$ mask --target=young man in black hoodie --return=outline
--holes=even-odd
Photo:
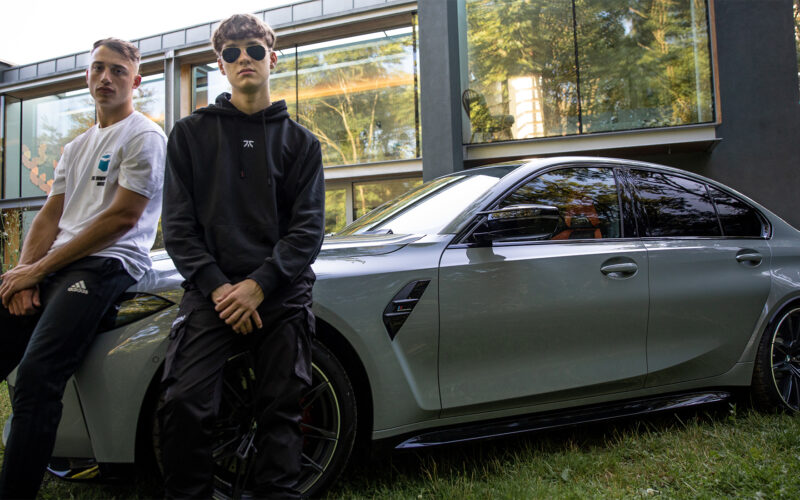
[[[162,224],[166,248],[184,279],[185,293],[171,333],[164,374],[164,403],[160,411],[164,471],[167,497],[211,498],[213,469],[211,434],[222,391],[223,366],[230,357],[247,350],[252,355],[256,379],[256,413],[260,415],[253,449],[255,466],[251,476],[255,498],[295,498],[302,444],[299,398],[310,382],[310,343],[314,322],[311,310],[311,290],[315,277],[310,267],[320,248],[324,231],[324,183],[319,142],[310,132],[289,118],[285,102],[270,100],[269,77],[277,62],[272,29],[253,15],[234,15],[222,22],[211,37],[220,70],[232,86],[232,94],[222,93],[213,104],[177,122],[169,138]]]

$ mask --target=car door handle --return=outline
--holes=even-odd
[[[638,270],[637,264],[633,263],[619,263],[615,264],[609,264],[603,265],[600,269],[602,273],[611,277],[623,277],[629,275],[635,274]]]
[[[737,253],[736,258],[737,262],[743,263],[747,263],[751,265],[756,266],[762,262],[763,258],[761,254],[757,252],[753,251],[742,251],[739,253]]]

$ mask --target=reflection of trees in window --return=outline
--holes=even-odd
[[[325,191],[325,233],[332,233],[337,231],[344,227],[347,223],[346,216],[346,189],[341,188],[337,189],[329,189]]]
[[[668,126],[712,121],[713,115],[706,5],[703,0],[467,0],[468,46],[468,87],[483,94],[492,108],[492,115],[511,114],[514,118],[513,136],[517,138],[553,136],[575,133]]]
[[[728,194],[721,191],[713,187],[709,186],[709,192],[714,202],[723,230],[724,236],[741,237],[761,237],[764,232],[764,223],[754,208]]]
[[[155,75],[147,78],[134,93],[133,98],[134,108],[145,115],[160,126],[163,130],[165,117],[165,102],[164,95],[165,89],[164,84],[163,75]]]
[[[515,191],[502,201],[501,207],[520,204],[537,204],[558,207],[561,218],[560,225],[556,232],[556,236],[561,232],[580,229],[581,237],[620,238],[620,211],[613,169],[603,168],[565,168],[542,174]],[[567,233],[564,239],[576,236]]]
[[[516,119],[512,131],[515,138],[563,135],[577,132],[577,105],[571,1],[567,0],[528,1],[512,0],[468,0],[467,5],[469,80],[468,87],[484,95],[493,115],[511,114]]]
[[[656,237],[709,236],[721,236],[721,230],[715,209],[708,195],[705,185],[685,178],[648,171],[632,170],[631,175],[637,190],[637,201],[643,209],[647,220],[648,230],[647,236]]]
[[[363,41],[358,38],[339,41],[340,45],[309,50],[298,48],[298,121],[317,135],[322,145],[324,163],[329,165],[412,158],[416,156],[416,128],[412,37],[410,28],[399,33],[380,34]]]
[[[53,181],[53,173],[65,145],[94,124],[95,118],[94,104],[87,92],[76,95],[62,94],[23,101],[21,160],[23,168],[22,175],[22,189],[21,196],[28,197],[48,194]]]
[[[655,127],[711,121],[711,83],[705,0],[575,0],[578,19],[578,42],[584,131],[597,131]]]
[[[422,183],[422,179],[417,178],[409,179],[393,179],[377,181],[359,182],[353,184],[353,212],[356,219],[375,208],[387,202],[396,198]]]
[[[798,69],[798,77],[800,81],[800,0],[794,0],[793,9],[793,15],[795,27],[796,53]]]

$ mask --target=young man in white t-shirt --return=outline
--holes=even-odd
[[[90,92],[95,101],[97,124],[67,145],[55,171],[55,178],[48,199],[34,220],[24,243],[18,266],[1,276],[0,292],[0,380],[19,365],[12,404],[14,413],[0,476],[0,498],[35,498],[52,450],[61,413],[61,400],[67,381],[81,361],[103,316],[116,299],[150,267],[149,251],[156,234],[161,205],[166,138],[161,128],[133,108],[132,93],[140,84],[138,48],[128,42],[111,38],[95,42],[86,76]]]

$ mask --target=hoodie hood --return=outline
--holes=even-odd
[[[231,93],[224,92],[217,96],[215,103],[205,107],[195,110],[194,114],[205,114],[236,117],[240,119],[251,121],[269,122],[283,120],[289,118],[286,102],[283,100],[275,101],[269,106],[255,113],[249,115],[241,111],[231,103]]]
[[[260,147],[256,147],[255,138],[252,134],[242,138],[245,144],[244,148],[235,148],[239,177],[243,179],[248,176],[248,168],[253,162],[252,155],[246,154],[256,149],[262,150],[262,158],[269,173],[267,178],[268,185],[272,185],[274,173],[266,151],[269,140],[268,124],[284,121],[289,119],[286,103],[282,100],[273,103],[269,106],[253,114],[246,114],[234,106],[231,102],[231,93],[223,92],[216,99],[215,104],[196,110],[193,114],[215,116],[216,120],[217,139],[220,144],[226,140],[226,136],[230,135],[227,129],[232,125],[240,131],[252,128],[246,123],[260,123],[263,142],[258,141]],[[219,148],[216,163],[220,164],[225,161]],[[222,124],[225,120],[231,120],[226,126]],[[247,148],[251,148],[248,152]]]

